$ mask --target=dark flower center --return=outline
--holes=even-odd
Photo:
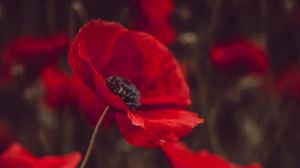
[[[136,110],[134,109],[140,106],[139,97],[140,99],[140,93],[137,89],[134,84],[132,84],[130,80],[117,76],[109,76],[109,77],[105,79],[106,85],[114,94],[120,97],[123,101],[130,109],[131,110]]]

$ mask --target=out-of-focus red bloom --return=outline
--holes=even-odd
[[[71,80],[69,76],[62,71],[57,68],[53,66],[48,66],[42,71],[40,76],[42,85],[44,89],[44,94],[45,98],[44,99],[47,105],[52,108],[58,108],[70,103],[71,99]]]
[[[77,152],[71,153],[67,155],[61,156],[49,156],[38,158],[35,157],[26,150],[19,144],[15,144],[11,145],[0,157],[0,167],[3,168],[76,168],[77,165],[81,159],[81,155]]]
[[[69,39],[66,33],[60,33],[55,35],[42,37],[38,37],[40,36],[34,37],[29,36],[27,37],[21,37],[14,40],[8,44],[4,52],[4,56],[6,61],[10,62],[25,63],[25,64],[40,61],[50,62],[57,59],[58,53],[59,53],[66,50],[69,44]]]
[[[10,72],[13,65],[18,64],[23,65],[26,71],[29,71],[29,73],[39,72],[44,66],[51,64],[57,63],[59,56],[65,51],[66,51],[69,45],[69,36],[65,33],[59,33],[54,35],[48,36],[42,36],[30,37],[32,36],[24,37],[20,37],[10,42],[6,47],[2,54],[5,74],[2,74],[8,81],[10,77]]]
[[[141,30],[147,32],[151,34],[161,41],[163,43],[167,45],[173,42],[175,37],[175,30],[171,24],[170,22],[170,18],[172,13],[174,9],[174,4],[173,0],[135,0],[136,4],[136,9],[137,13],[135,18],[134,21],[134,25],[137,30]]]
[[[203,121],[194,113],[190,112],[184,109],[190,104],[189,89],[186,83],[178,65],[172,54],[161,44],[151,36],[141,32],[130,31],[118,24],[113,22],[107,22],[100,20],[93,20],[82,27],[73,42],[71,48],[69,56],[69,64],[75,77],[77,77],[95,93],[104,106],[108,106],[115,111],[116,120],[120,130],[127,141],[136,146],[153,147],[162,145],[169,141],[176,141],[181,137],[186,135],[197,125]],[[140,94],[140,107],[131,108],[139,103],[137,103],[138,94],[136,88],[139,90]],[[129,81],[124,80],[129,79],[136,87],[132,86]],[[111,90],[119,89],[115,93]]]
[[[221,157],[217,155],[209,153],[210,152],[204,151],[194,152],[189,150],[185,144],[178,142],[174,143],[169,143],[163,147],[163,150],[166,154],[173,168],[204,168],[261,168],[261,166],[257,164],[253,164],[246,166],[239,166],[228,162]]]
[[[289,68],[284,72],[282,74],[275,78],[275,82],[274,85],[275,89],[280,95],[285,96],[294,100],[299,101],[300,101],[300,68],[299,68],[292,66]]]
[[[268,69],[268,59],[265,51],[260,48],[252,42],[245,40],[235,40],[213,45],[211,49],[211,54],[210,56],[211,62],[214,68],[222,72],[227,73],[245,74],[254,73],[260,74],[265,73]]]

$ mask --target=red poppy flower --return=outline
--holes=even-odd
[[[274,85],[276,92],[283,96],[285,96],[291,99],[298,101],[300,101],[300,70],[298,67],[290,66],[292,67],[287,69],[287,70],[277,77],[276,77]]]
[[[80,154],[76,152],[68,154],[69,155],[59,156],[49,156],[38,158],[35,157],[26,150],[19,144],[15,144],[11,145],[0,157],[0,167],[3,168],[42,168],[40,167],[47,168],[76,168],[77,165],[81,159],[81,158]]]
[[[136,0],[136,6],[137,12],[136,16],[134,20],[134,25],[136,29],[141,30],[147,32],[151,34],[158,39],[163,43],[167,45],[174,41],[175,31],[173,27],[170,22],[170,17],[174,9],[174,4],[173,0]]]
[[[213,45],[210,57],[213,67],[220,71],[227,73],[239,73],[237,74],[246,73],[256,73],[260,74],[266,72],[268,68],[268,59],[266,54],[263,50],[253,43],[249,41],[245,40],[233,40],[235,41],[230,41]]]
[[[172,54],[161,44],[151,36],[141,32],[130,31],[118,24],[113,22],[107,22],[100,20],[93,20],[82,27],[73,42],[71,48],[69,56],[69,64],[75,77],[77,77],[94,92],[102,103],[115,111],[116,120],[120,130],[124,137],[132,144],[137,146],[152,147],[162,145],[169,141],[176,141],[181,137],[188,134],[195,126],[202,122],[202,119],[198,118],[197,114],[184,110],[190,103],[188,87],[177,63]]]
[[[163,147],[163,150],[166,154],[173,168],[187,168],[185,167],[192,168],[244,168],[261,168],[261,166],[257,164],[253,164],[246,166],[240,166],[233,164],[230,163],[226,161],[221,157],[217,155],[209,153],[210,152],[204,151],[194,152],[189,150],[185,144],[178,142],[174,143],[169,143]]]
[[[71,95],[71,82],[69,76],[62,71],[57,68],[53,66],[47,66],[41,73],[41,79],[42,85],[44,88],[45,101],[48,106],[54,108],[58,108],[70,103]]]

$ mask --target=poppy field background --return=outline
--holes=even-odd
[[[178,109],[189,104],[188,93],[191,99],[191,106],[182,113],[189,112],[188,118],[167,115],[180,114],[169,111],[166,115],[168,127],[175,117],[177,123],[182,118],[185,131],[158,128],[152,129],[163,132],[164,141],[177,139],[188,134],[180,140],[185,144],[170,145],[162,148],[147,148],[153,146],[152,141],[140,136],[133,136],[120,126],[121,120],[116,121],[115,112],[106,116],[98,134],[92,154],[86,167],[129,168],[182,168],[191,164],[205,168],[223,165],[228,168],[300,168],[300,113],[300,59],[300,1],[296,0],[127,0],[112,0],[108,1],[90,0],[1,0],[0,6],[0,167],[19,168],[14,162],[27,164],[33,167],[43,165],[58,167],[63,166],[76,167],[84,155],[94,127],[104,107],[99,90],[91,88],[94,83],[85,79],[91,79],[88,68],[77,64],[79,55],[83,53],[90,63],[104,76],[114,72],[137,75],[135,71],[119,69],[117,65],[109,67],[107,71],[98,70],[102,60],[90,56],[99,51],[93,50],[98,42],[92,32],[100,29],[108,40],[103,42],[103,53],[107,53],[114,38],[119,38],[118,33],[127,35],[119,47],[120,51],[112,50],[111,57],[122,59],[119,55],[137,52],[144,53],[151,62],[144,61],[142,66],[156,67],[156,71],[143,76],[165,84],[154,94],[169,93],[169,89],[174,91],[167,101],[161,98],[151,100],[142,98],[143,103],[156,102],[155,110],[140,113],[145,122],[156,123],[147,112],[152,113],[160,110],[162,102],[176,102],[169,109]],[[90,24],[92,19],[99,19],[115,22],[102,24],[121,30],[116,32],[103,31],[95,20],[96,29],[81,26]],[[140,49],[148,43],[137,48],[130,46],[136,39],[137,45],[148,40],[155,49]],[[157,69],[163,61],[175,70],[169,73],[161,66],[161,74]],[[146,88],[152,86],[151,80],[141,93],[151,94]],[[158,60],[161,53],[168,55],[168,59]],[[135,35],[135,31],[150,33],[151,37],[142,33]],[[188,85],[189,91],[182,80],[181,72]],[[177,68],[181,70],[179,77],[174,73]],[[118,23],[126,28],[118,28],[113,23]],[[88,42],[86,46],[81,44],[80,40]],[[81,78],[73,77],[77,72]],[[112,107],[116,102],[109,102]],[[106,100],[114,98],[108,96]]]

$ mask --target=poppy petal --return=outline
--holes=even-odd
[[[29,168],[37,161],[35,157],[32,155],[19,144],[17,143],[13,143],[15,144],[10,145],[6,151],[0,156],[0,167],[11,168],[23,168],[21,167]]]
[[[194,168],[198,167],[211,168],[230,168],[228,163],[220,157],[216,155],[211,154],[206,151],[194,152],[189,150],[187,146],[185,144],[178,142],[174,143],[169,143],[163,147],[163,151],[165,152],[168,157],[170,162],[173,167],[174,168],[187,168],[185,167]]]
[[[2,158],[15,157],[22,156],[28,158],[33,158],[31,159],[35,158],[25,149],[19,144],[17,143],[15,143],[11,145],[10,146],[1,156]]]
[[[185,144],[179,143],[171,143],[173,142],[166,144],[162,149],[166,154],[169,160],[169,161],[173,168],[184,168],[186,167],[193,168],[197,162],[197,157],[194,153],[190,152]]]
[[[176,141],[180,138],[186,135],[197,125],[203,121],[203,119],[199,118],[196,113],[194,113],[182,110],[155,110],[153,111],[138,111],[134,112],[134,116],[138,117],[143,119],[144,123],[144,127],[145,128],[133,125],[126,115],[122,113],[116,113],[116,117],[119,128],[121,132],[127,141],[135,146],[152,147],[165,145],[164,144],[169,141]]]
[[[167,156],[173,168],[183,168],[187,167],[192,168],[196,168],[200,167],[207,168],[262,168],[261,165],[257,164],[252,164],[245,166],[241,166],[230,163],[222,158],[222,157],[215,154],[210,153],[207,151],[203,150],[196,152],[192,151],[184,144],[180,142],[176,142],[172,143],[172,142],[167,144],[162,148],[165,153]]]
[[[136,47],[139,49],[143,59],[141,65],[143,65],[140,75],[139,81],[136,82],[137,86],[141,93],[141,104],[146,105],[153,104],[151,105],[160,104],[173,104],[186,106],[190,105],[189,89],[186,83],[182,72],[179,66],[171,52],[163,45],[157,41],[154,37],[148,35],[140,32],[141,33],[132,33],[132,37],[135,41]]]
[[[74,152],[63,156],[49,156],[41,158],[36,164],[36,168],[40,167],[51,168],[76,168],[81,159],[81,156],[79,152]]]
[[[0,156],[0,167],[11,168],[37,168],[41,167],[46,168],[76,168],[77,164],[81,161],[81,156],[79,152],[70,153],[70,154],[62,156],[46,156],[41,158],[37,158],[32,155],[18,143],[16,143],[12,145]]]

